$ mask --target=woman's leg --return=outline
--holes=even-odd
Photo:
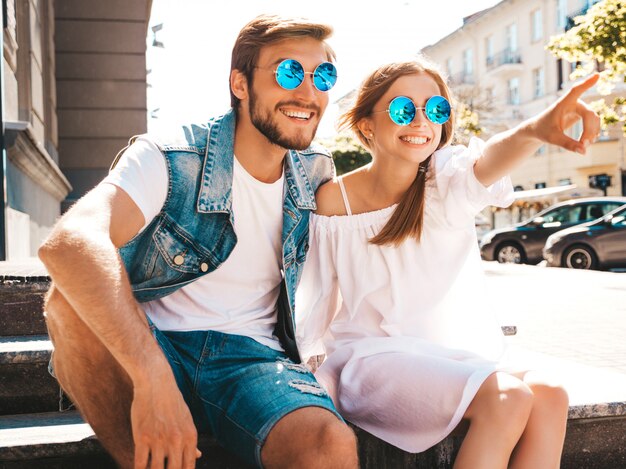
[[[533,395],[531,390],[525,382],[509,374],[499,372],[493,374],[486,379],[473,399],[464,416],[469,422],[469,429],[461,446],[454,465],[454,469],[486,469],[491,468],[506,469],[512,452],[526,428],[533,406]],[[547,467],[540,465],[536,467]]]
[[[514,469],[535,468],[558,469],[560,465],[560,461],[565,435],[569,405],[567,393],[562,387],[542,378],[538,373],[533,371],[523,374],[523,380],[533,392],[533,406],[525,429],[511,457],[510,468]]]

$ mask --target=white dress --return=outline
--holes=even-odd
[[[483,305],[483,277],[474,223],[474,216],[487,205],[508,206],[512,201],[512,186],[508,176],[486,188],[476,180],[472,166],[482,152],[484,141],[474,138],[468,147],[460,146],[447,147],[434,153],[426,189],[424,223],[421,241],[409,240],[396,247],[374,245],[368,242],[387,222],[396,206],[362,214],[326,217],[314,215],[311,222],[311,248],[297,295],[297,333],[300,350],[305,357],[325,352],[327,357],[316,373],[317,380],[327,389],[340,413],[348,420],[378,437],[406,451],[421,452],[441,441],[456,427],[483,381],[502,365],[504,350],[503,334],[492,312]]]

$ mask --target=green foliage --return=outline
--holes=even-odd
[[[344,174],[364,165],[371,161],[371,155],[355,138],[350,135],[344,134],[339,134],[332,139],[319,141],[319,143],[332,152],[338,175]]]
[[[587,75],[592,72],[598,63],[599,69],[603,69],[598,86],[598,92],[603,95],[609,95],[614,89],[616,82],[626,82],[626,0],[603,0],[590,8],[585,15],[574,18],[576,25],[565,33],[552,37],[547,47],[554,55],[569,62],[581,64],[571,76],[575,78]],[[602,99],[591,104],[599,112],[602,118],[603,127],[614,124],[621,123],[626,135],[626,111],[623,97],[619,97],[612,103],[608,104]]]
[[[457,103],[455,126],[456,126],[455,132],[455,136],[457,143],[467,143],[472,136],[480,136],[485,130],[480,123],[478,114],[463,103]]]

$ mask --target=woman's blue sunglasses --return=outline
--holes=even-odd
[[[295,89],[302,84],[306,75],[312,75],[314,86],[320,91],[326,92],[334,86],[337,80],[337,70],[334,64],[328,62],[324,62],[318,65],[313,72],[305,72],[302,65],[297,61],[293,59],[286,59],[279,64],[275,71],[275,77],[278,84],[283,88],[289,90]]]
[[[425,107],[417,107],[411,99],[405,96],[399,96],[392,99],[386,111],[393,122],[398,125],[403,126],[409,125],[415,118],[417,110],[423,110],[427,119],[436,124],[443,124],[449,120],[451,113],[451,106],[447,99],[438,95],[434,95],[427,100]]]

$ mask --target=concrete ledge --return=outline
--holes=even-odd
[[[67,412],[0,417],[0,468],[62,468],[67,469],[75,467],[111,468],[115,467],[97,440],[88,424],[84,423],[77,412]],[[626,467],[626,447],[623,442],[626,431],[626,418],[580,419],[568,422],[568,431],[561,469],[614,469]],[[359,440],[359,454],[362,468],[385,469],[410,468],[415,469],[450,469],[462,441],[461,436],[450,436],[428,451],[417,454],[407,453],[378,439],[361,429],[353,427]],[[212,438],[202,434],[198,442],[203,455],[196,468],[229,469],[241,469],[247,467],[217,445]]]
[[[12,364],[37,363],[48,363],[53,349],[52,344],[47,335],[34,335],[36,336],[4,337],[0,337],[0,365]]]
[[[116,466],[95,437],[91,427],[83,421],[78,412],[71,411],[63,413],[47,413],[0,417],[0,468],[51,468],[56,467],[67,469],[71,467],[84,468],[105,468],[115,469]],[[247,466],[217,445],[213,439],[206,435],[200,435],[198,446],[204,455],[196,465],[196,469],[246,469]]]
[[[60,402],[60,388],[57,382],[48,372],[48,362],[50,358],[52,347],[51,343],[46,336],[33,336],[29,337],[0,337],[0,415],[17,414],[39,412],[51,412],[59,410]]]

